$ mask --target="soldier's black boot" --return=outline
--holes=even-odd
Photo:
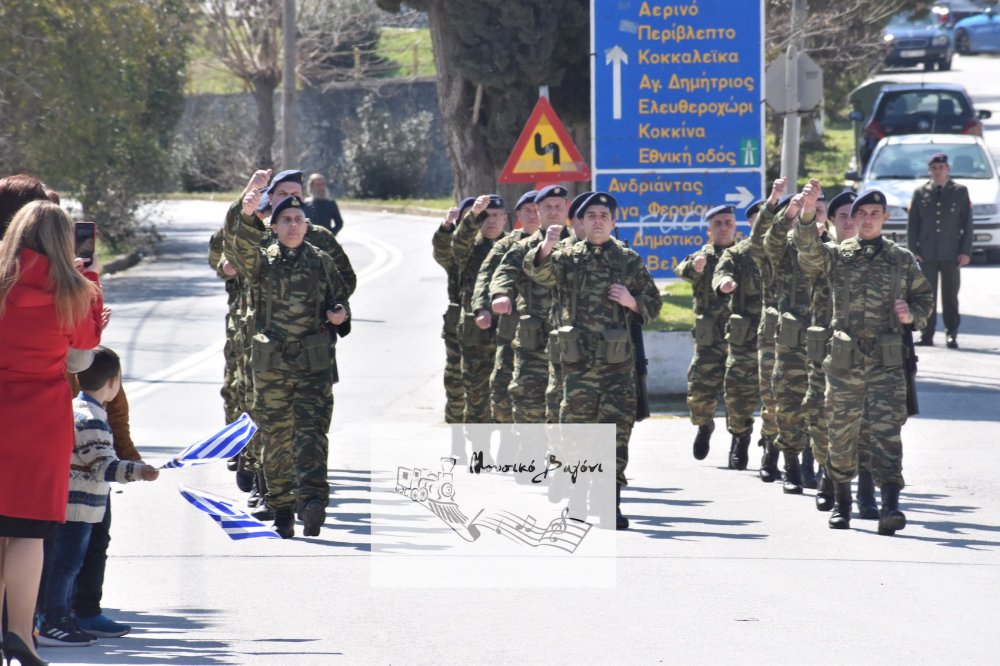
[[[815,497],[816,506],[817,510],[824,512],[831,510],[834,504],[834,495],[835,489],[833,481],[826,473],[821,465],[817,474],[818,486],[817,493]]]
[[[803,490],[802,486],[801,471],[799,460],[798,453],[790,451],[783,451],[785,475],[784,474],[783,492],[787,494],[802,494]]]
[[[235,471],[236,475],[236,486],[243,492],[251,492],[254,478],[254,473],[247,465],[243,455],[239,453]]]
[[[874,484],[871,472],[866,470],[859,471],[856,500],[858,508],[859,518],[867,520],[872,520],[879,519],[880,515],[879,510],[875,496]]]
[[[624,530],[629,528],[629,519],[623,515],[620,507],[622,485],[616,485],[616,530]]]
[[[256,508],[263,501],[263,497],[260,491],[257,477],[255,474],[252,484],[250,494],[247,500],[247,506],[251,508]]]
[[[264,521],[275,519],[275,512],[267,503],[265,497],[268,491],[266,480],[262,471],[258,471],[256,476],[260,497],[259,502],[255,510],[251,512],[251,515],[259,520]]]
[[[240,456],[238,455],[234,456],[227,460],[227,469],[234,472],[238,470],[240,464],[239,460]]]
[[[738,470],[745,470],[748,463],[748,450],[750,443],[751,436],[749,433],[744,435],[733,435],[733,439],[730,452],[729,463],[730,468]]]
[[[851,494],[851,484],[848,482],[835,484],[834,489],[834,506],[830,516],[828,524],[831,529],[850,529],[850,522],[852,501]]]
[[[906,525],[906,518],[904,513],[899,510],[898,502],[901,488],[898,484],[891,483],[887,483],[882,486],[882,506],[879,517],[878,532],[881,535],[893,536],[896,531],[904,529]]]
[[[714,431],[714,421],[709,421],[709,423],[698,426],[698,433],[694,441],[693,448],[693,454],[696,460],[704,460],[709,452],[711,435]]]
[[[818,484],[816,475],[814,471],[814,457],[811,448],[807,447],[802,453],[801,464],[801,479],[803,488],[816,489]]]
[[[775,481],[780,478],[780,473],[777,464],[779,452],[774,445],[773,440],[763,437],[761,438],[764,443],[764,451],[759,472],[759,476],[762,481],[766,483],[770,483]]]
[[[325,521],[326,513],[326,508],[324,502],[316,498],[305,501],[299,513],[299,517],[303,523],[303,535],[309,537],[319,536],[320,530]]]
[[[274,521],[273,528],[282,539],[288,539],[294,537],[294,513],[292,508],[282,508],[274,511]]]

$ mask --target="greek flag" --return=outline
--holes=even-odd
[[[217,433],[199,442],[192,445],[163,465],[160,469],[171,468],[179,468],[208,463],[220,460],[226,460],[238,454],[247,444],[257,430],[257,426],[245,411],[237,420],[227,426]]]
[[[186,487],[180,487],[179,491],[184,498],[194,506],[207,514],[218,523],[229,537],[234,540],[240,540],[254,538],[280,538],[278,534],[267,526],[236,507],[236,501]]]

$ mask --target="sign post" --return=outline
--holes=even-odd
[[[737,207],[737,219],[745,219],[745,209],[763,194],[764,158],[764,117],[763,0],[677,0],[672,2],[591,0],[593,174],[593,188],[611,193],[618,200],[617,221],[621,236],[642,256],[654,277],[673,277],[672,269],[682,258],[708,241],[703,213],[715,205],[729,203]],[[749,228],[744,224],[740,230],[745,235]]]

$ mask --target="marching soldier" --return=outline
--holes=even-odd
[[[629,523],[620,510],[621,487],[627,484],[625,473],[628,457],[628,443],[636,415],[636,375],[629,326],[632,319],[644,323],[657,316],[661,306],[661,296],[641,257],[633,251],[623,247],[612,238],[617,202],[609,193],[595,192],[580,204],[577,215],[583,227],[586,241],[555,250],[562,231],[561,224],[548,227],[544,240],[525,255],[524,268],[531,278],[550,288],[561,284],[566,293],[561,302],[561,325],[558,335],[565,386],[560,412],[560,423],[616,423],[617,529],[626,529]]]
[[[723,252],[734,244],[736,231],[735,210],[730,204],[711,208],[705,215],[710,242],[678,264],[674,273],[693,285],[695,318],[693,358],[689,367],[687,400],[691,421],[699,429],[693,445],[693,455],[698,460],[704,459],[709,452],[711,436],[714,430],[714,417],[722,391],[726,366],[725,328],[731,313],[726,299],[721,298],[712,287],[712,277]]]
[[[911,253],[881,235],[882,227],[888,217],[884,193],[874,189],[863,193],[853,202],[851,210],[859,235],[834,246],[820,243],[813,217],[820,186],[814,179],[797,198],[801,218],[794,231],[800,266],[809,277],[827,276],[833,295],[833,334],[823,366],[826,376],[826,402],[830,444],[826,471],[835,483],[835,499],[828,526],[835,529],[849,529],[851,510],[850,481],[858,474],[859,456],[870,456],[873,475],[883,494],[878,527],[879,534],[891,535],[905,527],[906,517],[898,508],[899,493],[903,485],[901,428],[907,417],[905,357],[901,326],[923,327],[933,307],[933,292]]]

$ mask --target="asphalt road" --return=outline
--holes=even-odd
[[[635,427],[624,507],[635,528],[614,539],[617,555],[591,561],[612,569],[613,584],[591,587],[587,578],[494,578],[490,559],[477,563],[482,574],[424,587],[415,573],[404,587],[388,587],[373,578],[372,509],[395,511],[400,526],[392,543],[404,572],[441,559],[391,492],[392,477],[372,461],[387,454],[402,462],[409,456],[407,436],[433,431],[442,419],[440,315],[445,305],[445,276],[429,256],[434,219],[350,212],[341,239],[362,277],[353,304],[355,331],[339,345],[340,374],[331,439],[330,474],[334,497],[320,538],[231,542],[211,520],[180,499],[180,484],[242,500],[224,465],[164,472],[157,482],[124,485],[116,494],[104,606],[108,615],[134,625],[131,635],[79,649],[43,649],[43,656],[59,664],[365,664],[844,663],[996,663],[992,637],[1000,619],[1000,487],[994,475],[1000,467],[1000,299],[995,298],[1000,266],[975,266],[963,270],[961,350],[922,349],[919,382],[922,413],[904,426],[907,528],[894,538],[878,537],[873,522],[855,520],[850,532],[829,531],[809,492],[799,498],[756,480],[757,452],[746,473],[724,470],[727,443],[720,418],[709,458],[697,463],[689,452],[695,429],[683,418],[661,414]],[[106,301],[115,311],[104,341],[123,355],[136,444],[150,462],[159,462],[220,427],[224,290],[205,262],[209,235],[221,223],[225,205],[176,201],[163,207],[159,227],[166,238],[158,255],[106,281]]]

